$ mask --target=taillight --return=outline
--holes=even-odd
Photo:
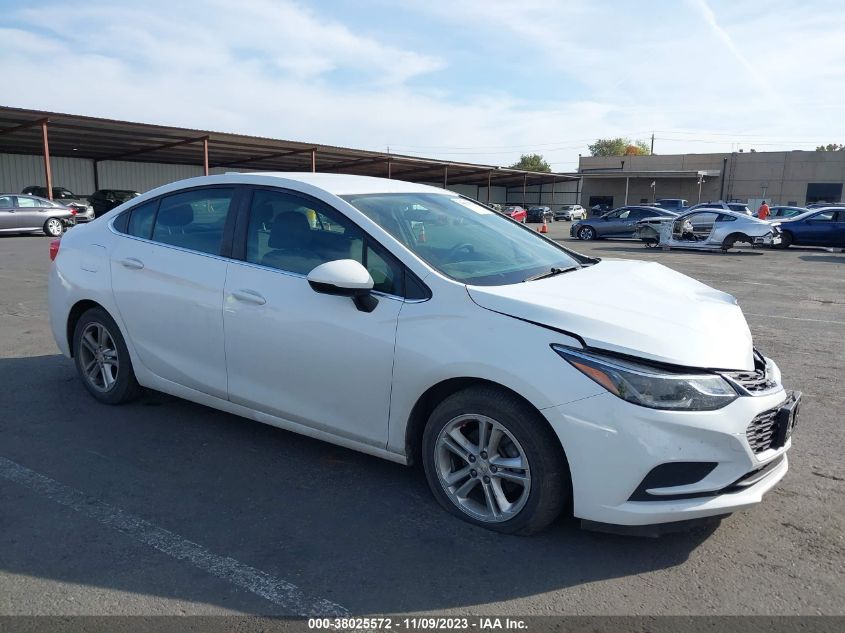
[[[76,208],[70,208],[71,213],[75,216],[78,212]]]
[[[49,251],[50,261],[54,261],[59,251],[60,245],[60,239],[55,239],[50,242],[49,247]]]

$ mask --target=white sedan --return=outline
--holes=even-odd
[[[542,530],[567,506],[590,527],[654,525],[721,515],[754,505],[784,476],[800,394],[784,391],[777,366],[754,350],[748,326],[734,298],[655,263],[599,260],[574,253],[514,221],[453,192],[407,182],[344,175],[278,173],[210,176],[173,183],[132,199],[51,245],[49,304],[53,335],[61,351],[74,361],[84,387],[100,402],[116,404],[132,401],[144,387],[405,464],[421,461],[435,498],[454,516],[509,534]]]

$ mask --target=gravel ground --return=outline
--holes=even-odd
[[[420,472],[158,394],[149,394],[136,404],[117,408],[97,404],[79,385],[71,362],[59,355],[49,333],[46,304],[47,238],[0,237],[0,476],[0,614],[286,614],[313,605],[339,605],[355,614],[438,612],[511,615],[590,614],[845,614],[845,494],[845,430],[845,255],[817,249],[763,250],[746,248],[729,255],[651,251],[632,241],[569,242],[568,223],[551,223],[551,236],[597,257],[655,260],[738,297],[758,346],[780,363],[786,385],[804,390],[805,398],[786,479],[755,509],[728,517],[715,528],[651,540],[588,533],[564,517],[543,534],[528,538],[502,536],[469,526],[443,513],[429,495]]]

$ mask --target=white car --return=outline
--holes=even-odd
[[[583,220],[587,218],[587,212],[585,208],[580,205],[563,205],[562,207],[553,213],[556,220],[566,220],[570,221],[579,220]]]
[[[780,222],[764,221],[741,212],[709,208],[700,208],[674,217],[652,217],[639,220],[636,225],[635,237],[639,238],[648,246],[659,246],[664,249],[676,248],[698,250],[727,251],[739,243],[764,246],[778,246],[781,242]]]
[[[345,175],[279,173],[208,176],[177,182],[146,193],[75,229],[51,248],[49,303],[53,335],[62,353],[73,358],[85,388],[101,403],[129,402],[144,387],[405,464],[421,462],[435,497],[450,512],[471,522],[503,532],[531,533],[545,527],[568,506],[590,527],[654,525],[722,515],[754,505],[784,476],[800,394],[784,391],[777,365],[754,350],[748,327],[736,299],[654,262],[597,260],[573,252],[471,200],[442,189],[399,181]]]

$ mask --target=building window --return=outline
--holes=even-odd
[[[837,202],[841,201],[843,187],[843,183],[808,183],[807,188],[806,203],[809,204],[820,202]]]

